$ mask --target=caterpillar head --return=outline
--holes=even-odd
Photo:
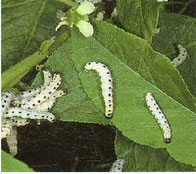
[[[165,138],[164,141],[167,145],[168,144],[171,142],[171,138]]]
[[[89,62],[85,65],[85,69],[86,71],[91,70],[92,66],[92,64],[93,63]]]

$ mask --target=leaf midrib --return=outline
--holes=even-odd
[[[44,10],[46,4],[48,0],[44,0],[42,3],[42,4],[39,11],[38,10],[38,14],[35,20],[34,24],[32,28],[32,30],[29,34],[29,36],[27,42],[23,51],[23,53],[22,57],[24,57],[27,49],[28,49],[29,46],[36,30],[38,23],[41,17],[42,13]]]

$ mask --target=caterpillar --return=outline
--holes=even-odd
[[[18,117],[30,119],[46,119],[50,121],[51,122],[53,122],[55,118],[55,117],[52,113],[46,112],[40,112],[34,111],[24,110],[20,108],[16,108],[12,107],[14,108],[9,108],[9,110],[4,113],[6,114],[4,114],[6,118],[15,117],[17,116]],[[15,122],[16,123],[18,123],[17,119]]]
[[[152,94],[153,93],[147,93],[146,96],[146,103],[148,107],[148,108],[153,116],[154,116],[163,132],[163,135],[165,143],[170,143],[171,141],[171,131],[170,126],[164,114],[161,110],[157,103],[156,102]]]
[[[11,101],[15,95],[11,92],[9,91],[5,92],[3,92],[1,98],[1,114],[3,115],[5,113],[6,109],[8,109],[10,105]]]
[[[39,105],[49,99],[50,97],[56,90],[60,85],[61,83],[61,78],[59,74],[54,74],[53,78],[52,80],[46,88],[40,92],[33,98],[29,101],[21,106],[22,108],[27,109],[31,109],[37,106],[38,105]]]
[[[14,126],[9,136],[7,136],[7,142],[10,152],[11,155],[14,156],[17,154],[18,150],[17,143],[18,145],[17,136],[17,128],[15,127]]]
[[[110,172],[122,172],[124,163],[125,163],[124,159],[117,159],[113,164],[110,170]]]
[[[36,106],[35,110],[43,112],[45,112],[50,110],[54,104],[57,98],[58,98],[67,93],[67,91],[65,90],[57,90],[59,91],[55,91],[52,95],[51,98],[40,105]]]
[[[104,99],[105,105],[105,115],[107,118],[111,118],[113,114],[113,90],[112,92],[113,87],[111,73],[109,69],[103,63],[97,62],[90,62],[85,65],[85,69],[86,71],[90,70],[94,70],[98,73],[101,78],[101,82],[102,94]]]
[[[1,134],[2,132],[1,138],[5,138],[10,135],[11,132],[14,126],[17,127],[21,126],[25,126],[25,125],[30,123],[30,120],[28,119],[20,118],[16,117],[12,117],[10,118],[2,119],[2,125]]]
[[[175,67],[179,66],[180,65],[184,62],[187,57],[188,54],[186,48],[185,49],[182,45],[178,44],[179,54],[176,58],[174,58],[172,62]]]

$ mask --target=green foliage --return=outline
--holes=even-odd
[[[23,0],[19,1],[11,0],[2,0],[2,34],[2,72],[17,63],[24,58],[39,49],[41,42],[50,38],[55,35],[55,28],[57,24],[58,20],[56,17],[56,12],[58,8],[62,7],[62,4],[56,2],[52,0]]]
[[[149,42],[153,41],[152,40],[152,37],[156,32],[158,21],[160,7],[161,7],[163,3],[160,3],[155,0],[134,0],[136,1],[130,0],[117,0],[116,2],[119,20],[125,29],[130,32],[142,37],[143,38]]]
[[[115,109],[113,119],[111,119],[112,124],[121,131],[124,135],[137,143],[151,146],[157,148],[163,147],[167,149],[171,156],[181,162],[195,165],[195,155],[196,149],[194,145],[195,133],[195,125],[194,120],[196,115],[167,95],[155,86],[151,84],[134,71],[106,48],[93,38],[86,38],[73,32],[72,37],[56,51],[53,54],[48,60],[45,66],[52,71],[59,71],[64,79],[62,86],[63,89],[67,88],[69,92],[66,96],[62,97],[52,110],[54,114],[60,117],[60,120],[69,121],[87,122],[91,123],[93,118],[94,119],[104,120],[104,105],[101,93],[99,78],[94,72],[85,72],[84,69],[85,64],[90,61],[100,61],[107,65],[111,69],[114,82],[114,93]],[[160,105],[164,108],[164,112],[166,115],[172,128],[172,142],[167,146],[163,141],[162,134],[156,122],[145,105],[144,97],[147,92],[151,92],[154,93]],[[140,50],[145,50],[144,57],[151,57],[154,59],[162,59],[159,65],[156,60],[149,63],[157,67],[160,73],[165,71],[169,72],[171,67],[174,73],[176,71],[166,57],[158,53],[154,52],[145,41],[145,45],[140,43]],[[134,39],[134,44],[144,41],[130,34],[129,38]],[[122,39],[124,31],[119,30]],[[180,82],[181,77],[176,77],[175,82],[179,79]],[[174,89],[170,88],[176,94],[175,87]],[[138,60],[137,54],[133,56]],[[149,51],[150,56],[146,55]],[[140,56],[142,55],[142,51],[140,51]],[[180,149],[188,149],[183,151]],[[148,51],[146,51],[146,46]]]
[[[147,172],[158,171],[193,171],[193,167],[189,165],[182,164],[176,161],[172,158],[171,158],[166,150],[161,148],[155,149],[148,146],[140,145],[124,137],[121,133],[117,131],[115,143],[115,149],[117,156],[118,159],[123,159],[126,161],[123,168],[123,171],[136,171],[134,172],[141,171]]]
[[[177,44],[181,44],[182,45],[187,49],[188,53],[188,57],[184,63],[177,68],[180,72],[180,73],[184,78],[185,81],[192,93],[196,96],[196,64],[196,38],[195,40],[196,32],[196,19],[182,15],[174,14],[161,13],[160,20],[160,33],[159,33],[153,38],[153,42],[152,44],[153,48],[169,57],[172,60],[178,55]]]
[[[1,160],[2,158],[1,167],[1,172],[33,172],[33,170],[27,166],[27,165],[22,162],[21,162],[18,160],[11,157],[10,155],[3,151],[1,151]]]

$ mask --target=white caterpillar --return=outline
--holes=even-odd
[[[53,122],[55,118],[55,117],[52,113],[46,112],[40,112],[34,111],[24,110],[20,108],[16,108],[12,107],[14,108],[9,108],[9,110],[4,113],[6,114],[4,114],[6,118],[15,117],[27,118],[28,120],[28,118],[31,119],[46,119],[50,121],[51,122]]]
[[[125,163],[124,159],[117,159],[113,164],[110,170],[110,172],[122,172],[124,163]]]
[[[36,106],[35,110],[43,112],[49,111],[52,107],[56,101],[56,99],[67,93],[67,91],[65,90],[57,90],[59,91],[55,91],[52,95],[51,98],[40,105]]]
[[[170,143],[171,141],[171,131],[170,126],[165,116],[156,102],[152,94],[153,93],[147,93],[146,96],[146,102],[148,107],[150,111],[157,121],[160,127],[163,131],[163,134],[165,143]]]
[[[17,128],[15,127],[14,126],[9,136],[7,136],[7,142],[10,152],[11,155],[14,156],[16,155],[18,151],[17,144],[18,144],[17,137]]]
[[[54,74],[52,81],[51,81],[47,87],[40,92],[33,98],[29,101],[21,106],[22,108],[27,109],[31,109],[39,105],[49,99],[50,97],[56,90],[60,85],[61,83],[61,78],[59,74]]]
[[[11,101],[15,95],[11,92],[9,91],[7,92],[3,92],[1,98],[1,114],[3,115],[5,113],[6,109],[8,109],[10,105]]]
[[[176,67],[183,63],[187,57],[188,53],[187,55],[187,51],[186,48],[182,47],[183,46],[179,44],[178,47],[179,51],[179,55],[175,58],[174,58],[172,62],[175,67]]]
[[[105,113],[106,117],[111,118],[113,114],[113,93],[112,91],[113,87],[111,73],[109,69],[103,64],[99,62],[90,62],[86,64],[85,69],[86,70],[93,70],[97,71],[97,72],[101,78],[101,80],[100,78],[102,84],[101,84],[103,99],[104,97],[105,107]]]

